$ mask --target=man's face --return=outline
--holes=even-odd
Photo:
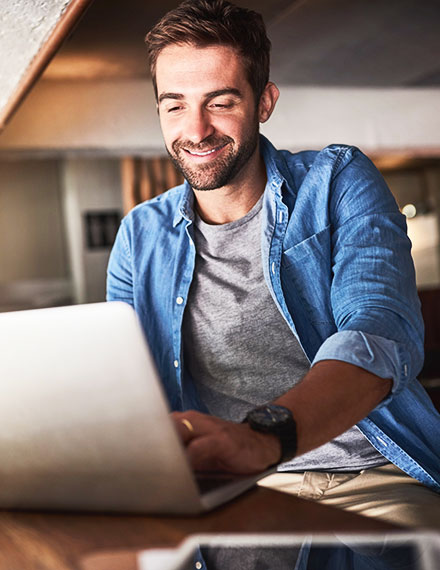
[[[245,70],[241,59],[233,49],[225,46],[211,46],[203,48],[181,44],[169,46],[161,51],[157,60],[156,74],[159,116],[166,146],[171,158],[195,190],[211,190],[226,186],[239,174],[245,173],[251,159],[257,151],[258,145],[259,118],[253,91],[246,78]]]

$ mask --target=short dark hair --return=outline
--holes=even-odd
[[[165,47],[175,44],[184,44],[202,47],[213,45],[224,45],[234,48],[243,59],[248,80],[253,90],[257,103],[269,79],[270,55],[271,43],[267,36],[264,22],[262,16],[255,11],[239,7],[225,0],[185,0],[176,8],[170,11],[150,30],[145,39],[147,44],[150,67],[155,93],[157,99],[156,66],[158,55]]]

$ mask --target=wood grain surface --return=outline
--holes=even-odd
[[[267,489],[255,488],[238,499],[207,514],[195,517],[176,517],[35,512],[0,512],[0,570],[136,570],[136,554],[143,549],[178,546],[188,535],[204,533],[261,533],[382,532],[398,530],[395,526]]]

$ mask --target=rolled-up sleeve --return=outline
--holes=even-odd
[[[385,405],[405,384],[410,376],[411,360],[409,353],[402,344],[385,338],[360,331],[340,331],[328,338],[321,346],[313,361],[312,366],[318,362],[325,360],[340,360],[358,366],[382,378],[393,379],[391,394],[378,407]]]

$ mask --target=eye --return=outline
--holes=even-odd
[[[231,102],[213,102],[209,104],[209,108],[215,110],[224,110],[229,109],[233,107],[233,103]]]
[[[172,113],[180,110],[183,108],[180,106],[176,106],[178,105],[167,108],[166,111],[168,113]]]

